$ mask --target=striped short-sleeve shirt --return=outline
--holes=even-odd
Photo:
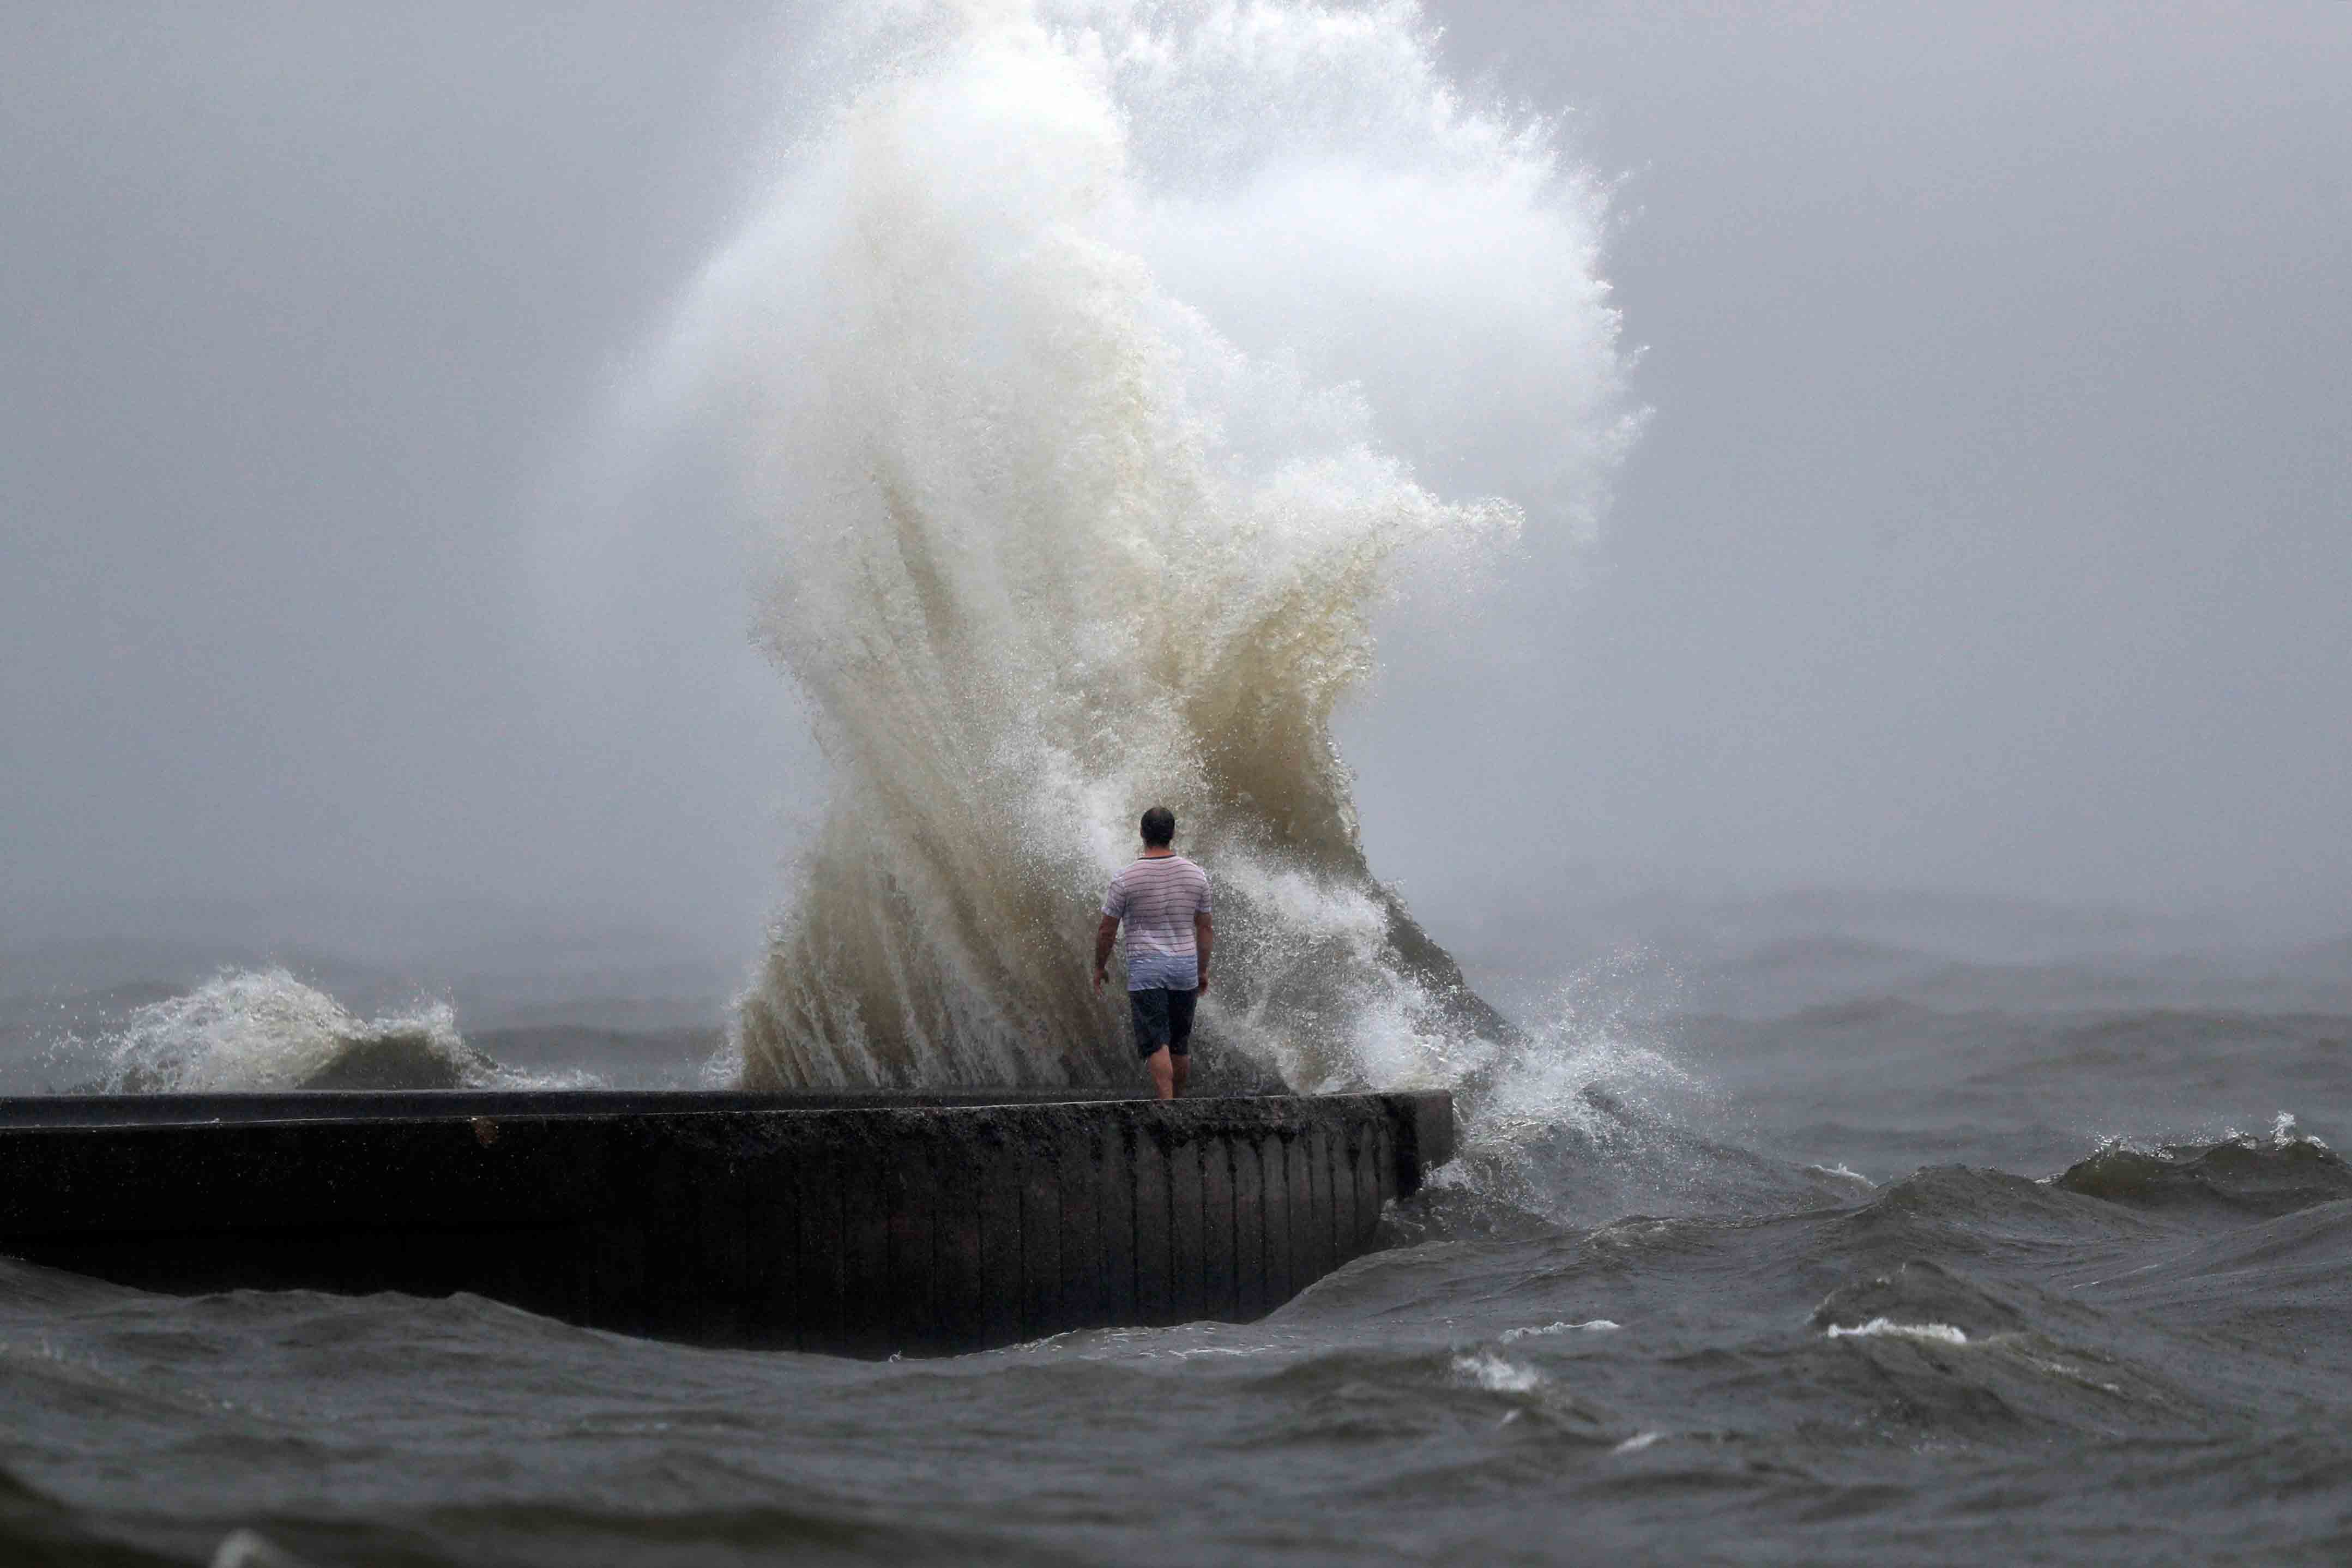
[[[1181,856],[1139,858],[1114,877],[1102,907],[1102,915],[1123,922],[1129,990],[1193,990],[1198,986],[1198,958],[1193,916],[1210,912],[1210,882],[1203,869]]]

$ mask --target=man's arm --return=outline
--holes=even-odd
[[[1198,958],[1198,992],[1206,993],[1210,984],[1211,962],[1213,942],[1213,929],[1211,916],[1205,910],[1195,913],[1193,918]]]
[[[1093,976],[1093,988],[1098,995],[1103,990],[1107,982],[1106,967],[1111,953],[1119,921],[1118,917],[1106,914],[1101,917],[1096,939]]]

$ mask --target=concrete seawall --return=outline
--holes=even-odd
[[[693,1342],[867,1355],[955,1353],[1075,1328],[1257,1318],[1372,1245],[1381,1208],[1452,1155],[1451,1099],[1443,1093],[1150,1101],[1031,1097],[591,1092],[318,1093],[267,1096],[60,1097],[0,1101],[0,1253],[143,1288],[184,1293],[246,1288],[482,1294],[576,1323]]]

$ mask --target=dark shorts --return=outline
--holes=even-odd
[[[1174,1056],[1187,1056],[1197,999],[1197,989],[1174,990],[1162,988],[1129,992],[1139,1055],[1147,1058],[1164,1046]]]

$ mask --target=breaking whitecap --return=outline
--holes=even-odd
[[[448,1001],[434,1000],[369,1019],[357,1016],[323,990],[299,980],[284,968],[226,972],[188,993],[139,1006],[118,1025],[89,1037],[70,1034],[50,1044],[51,1062],[96,1073],[85,1088],[110,1094],[237,1092],[295,1090],[510,1089],[590,1087],[586,1076],[542,1077],[508,1068],[464,1040]]]
[[[1546,1326],[1512,1328],[1503,1331],[1499,1336],[1500,1342],[1507,1343],[1529,1338],[1576,1332],[1602,1332],[1618,1331],[1622,1325],[1606,1318],[1579,1322],[1557,1321]]]
[[[1935,1322],[1908,1324],[1880,1317],[1857,1326],[1832,1324],[1825,1329],[1825,1336],[1832,1339],[1845,1337],[1885,1337],[1909,1340],[1926,1343],[1963,1346],[1969,1342],[1968,1334],[1958,1327]]]
[[[1451,1365],[1457,1375],[1483,1390],[1499,1393],[1528,1393],[1542,1385],[1543,1375],[1534,1368],[1519,1365],[1490,1351],[1455,1356]]]

